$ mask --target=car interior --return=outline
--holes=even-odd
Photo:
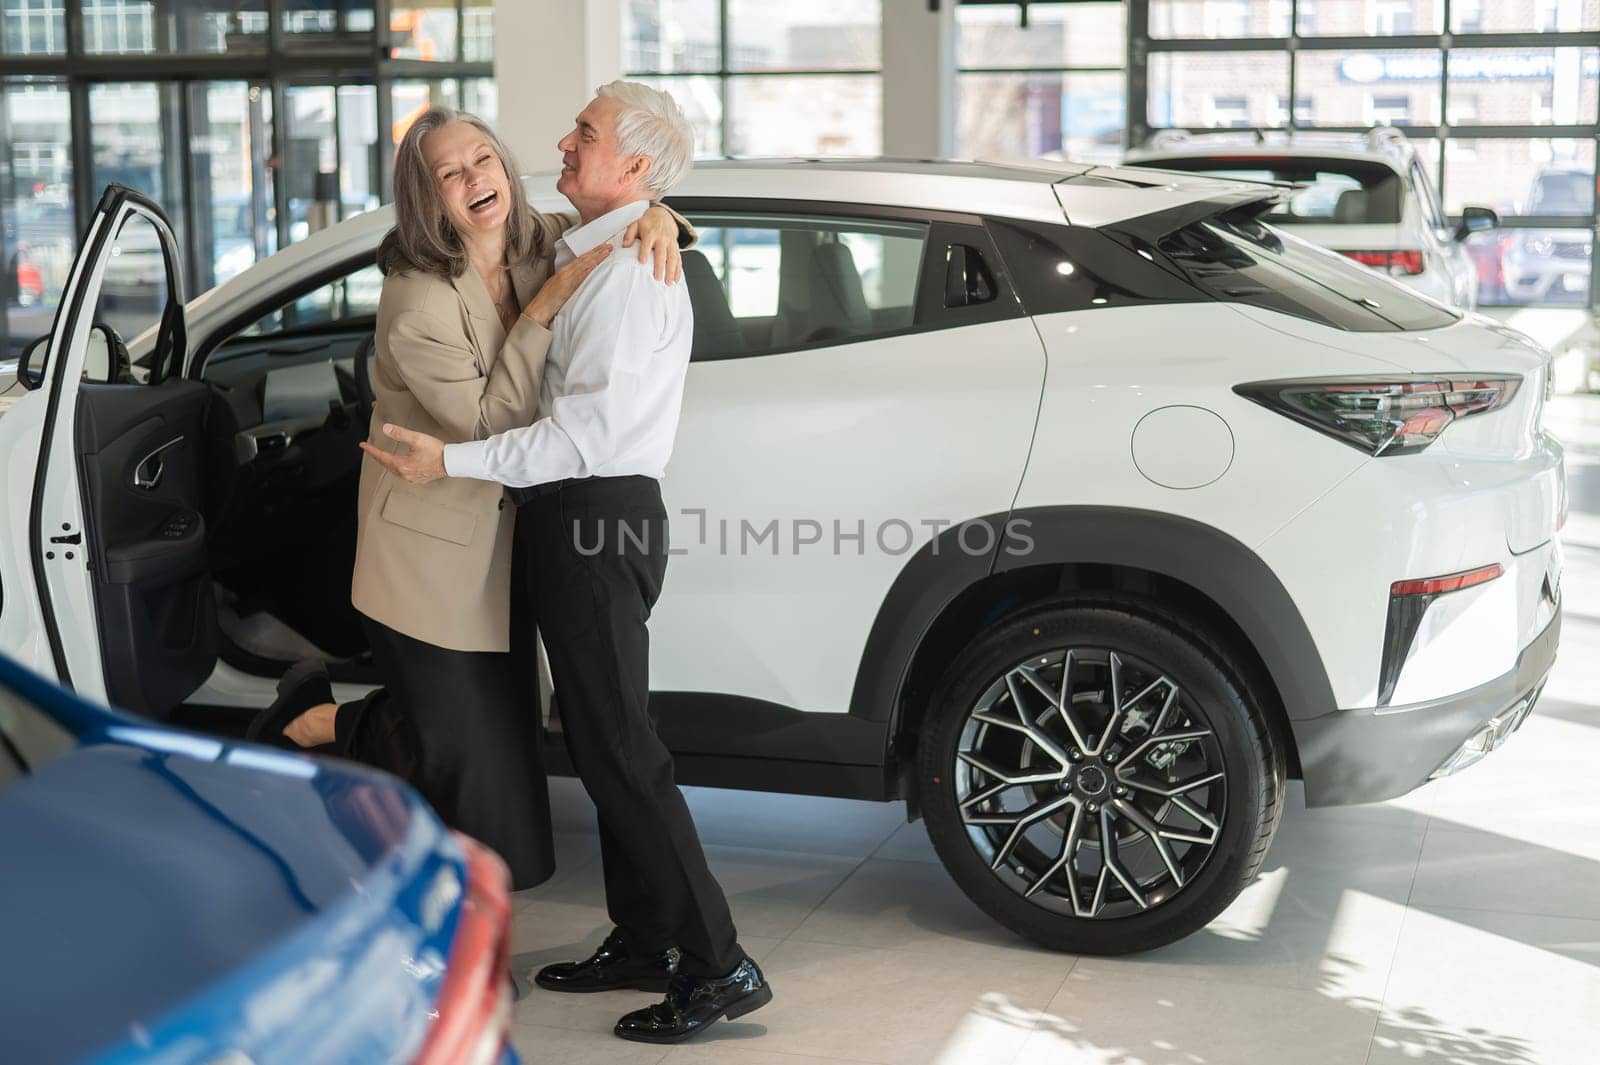
[[[247,672],[275,676],[294,660],[311,655],[325,659],[335,680],[375,681],[358,616],[348,597],[356,536],[355,497],[361,457],[357,444],[367,437],[371,408],[370,386],[361,377],[372,348],[373,315],[368,308],[359,313],[289,323],[273,331],[244,330],[224,340],[208,353],[203,378],[212,396],[206,431],[206,513],[213,580],[218,599],[221,659]]]

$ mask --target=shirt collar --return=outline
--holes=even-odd
[[[614,238],[628,226],[642,217],[650,207],[649,200],[636,200],[628,203],[568,232],[558,240],[558,246],[564,246],[570,255],[577,257]]]

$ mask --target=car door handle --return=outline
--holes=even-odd
[[[184,442],[185,438],[181,436],[159,446],[145,456],[134,469],[132,480],[133,487],[145,491],[153,491],[158,487],[164,474],[165,464],[164,452]]]

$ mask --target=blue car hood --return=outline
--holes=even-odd
[[[208,1056],[220,1045],[254,1052],[280,1038],[279,1029],[306,1019],[313,1002],[333,996],[352,974],[384,955],[382,984],[408,980],[410,1008],[428,989],[401,965],[451,929],[418,929],[403,915],[415,911],[417,883],[453,844],[415,796],[391,778],[252,747],[237,746],[166,730],[129,727],[114,742],[95,742],[65,753],[0,792],[0,925],[13,991],[0,995],[0,1039],[6,1060],[35,1063],[133,1058],[153,1052],[162,1061],[200,1060],[172,1050],[174,1040]],[[390,1039],[415,1040],[415,1026],[396,1019]],[[379,928],[386,937],[381,952],[371,945]]]

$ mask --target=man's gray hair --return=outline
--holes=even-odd
[[[655,197],[663,196],[682,179],[692,165],[694,146],[694,129],[671,94],[637,82],[618,80],[599,87],[596,91],[597,96],[615,99],[622,105],[616,129],[621,154],[647,156],[653,161],[651,167],[643,182]]]

